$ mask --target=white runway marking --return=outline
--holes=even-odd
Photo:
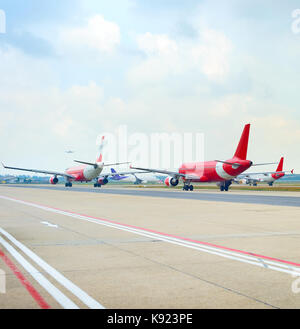
[[[58,228],[58,225],[52,224],[44,221],[42,222],[41,223],[48,226],[49,227],[54,228]]]
[[[209,246],[209,244],[198,241],[189,241],[183,238],[173,236],[166,234],[132,226],[114,222],[106,219],[94,218],[91,216],[82,215],[50,207],[40,205],[33,203],[2,196],[0,198],[37,208],[50,212],[71,217],[85,221],[109,227],[154,239],[181,246],[230,259],[268,269],[293,275],[300,275],[300,264],[274,259],[267,257],[248,253],[244,253],[241,251],[231,249],[219,246]]]
[[[78,298],[86,305],[90,308],[95,309],[105,309],[102,305],[91,297],[81,289],[48,264],[19,241],[18,241],[6,231],[0,228],[0,233],[13,243],[17,247],[36,263],[38,265],[56,280],[63,286],[72,293]],[[37,273],[39,274],[37,280],[46,290],[50,292],[48,289],[49,285],[53,286],[52,289],[58,290],[47,280],[50,284],[42,284],[44,280],[35,268],[26,261],[21,255],[17,255],[17,253],[5,240],[0,237],[0,241],[5,247],[23,266],[31,275]],[[69,300],[62,301],[64,295],[59,297],[59,294],[56,290],[56,295],[51,294],[64,308],[77,308],[79,307]]]
[[[58,289],[48,280],[34,267],[14,248],[8,243],[0,236],[0,242],[7,250],[24,268],[50,295],[65,309],[78,309],[79,307],[66,296]]]

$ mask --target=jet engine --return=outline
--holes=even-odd
[[[172,186],[174,187],[178,185],[179,184],[179,180],[175,178],[171,177],[167,177],[165,180],[164,184],[167,186]]]
[[[49,183],[53,185],[56,185],[58,182],[58,178],[54,176],[55,177],[51,177],[49,180]]]
[[[243,184],[246,185],[250,184],[250,181],[248,179],[244,178],[239,180],[239,184]]]
[[[105,176],[105,178],[99,178],[98,180],[98,184],[103,185],[104,185],[108,184],[108,180]]]

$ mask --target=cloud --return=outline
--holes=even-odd
[[[62,31],[60,35],[61,40],[60,47],[69,47],[77,50],[81,48],[87,47],[93,50],[96,50],[101,53],[109,53],[113,51],[120,43],[120,31],[119,27],[116,23],[105,20],[101,15],[96,15],[88,19],[87,25],[83,27],[66,28]]]
[[[21,50],[25,53],[37,57],[54,56],[55,54],[54,50],[50,42],[43,38],[36,36],[30,32],[17,31],[13,31],[4,35],[0,40],[0,45],[6,46],[9,45],[13,47],[17,48]]]
[[[198,44],[193,47],[192,46],[190,51],[192,55],[194,65],[200,62],[201,68],[204,74],[211,80],[220,81],[224,79],[229,71],[229,56],[232,49],[232,45],[230,40],[221,32],[215,30],[209,29],[205,29],[201,31],[202,41],[199,40]]]
[[[147,54],[147,56],[171,56],[178,52],[178,47],[176,42],[172,40],[166,35],[155,35],[149,32],[145,33],[145,34],[138,36],[137,41],[138,46],[140,50],[141,50]]]
[[[22,10],[11,26],[20,21],[16,28],[20,31],[19,38],[7,32],[4,48],[0,44],[0,106],[1,110],[0,135],[3,142],[1,150],[2,157],[13,164],[63,169],[64,163],[64,145],[75,149],[83,159],[93,159],[96,136],[104,131],[114,131],[120,124],[127,124],[129,132],[205,132],[205,159],[224,158],[232,154],[244,124],[252,122],[249,155],[255,161],[277,161],[282,152],[287,153],[287,159],[293,166],[300,161],[296,151],[300,142],[299,129],[298,64],[299,38],[290,32],[290,12],[286,5],[282,5],[283,10],[264,21],[265,15],[250,2],[241,5],[234,0],[223,6],[215,1],[189,1],[189,7],[181,1],[173,1],[172,7],[156,0],[154,6],[148,1],[136,2],[137,9],[118,11],[110,3],[95,1],[80,11],[77,3],[77,9],[49,12],[28,14],[25,21],[21,21]],[[70,7],[74,2],[67,1]]]
[[[103,130],[101,119],[105,114],[103,107],[103,88],[93,81],[80,85],[74,85],[64,89],[60,87],[48,64],[48,59],[37,59],[25,54],[19,50],[11,47],[0,49],[0,83],[2,87],[0,91],[0,106],[1,110],[0,133],[0,140],[2,141],[1,160],[16,163],[21,165],[45,168],[59,169],[61,165],[65,166],[63,154],[65,145],[74,146],[89,158],[92,154],[93,160],[95,149],[95,140],[99,131]],[[58,159],[60,153],[62,158]]]
[[[229,71],[229,63],[232,46],[231,41],[221,32],[206,28],[198,31],[198,38],[180,38],[176,40],[165,34],[153,34],[149,32],[138,36],[136,40],[138,47],[146,56],[144,60],[136,65],[129,73],[129,78],[131,82],[138,85],[142,83],[159,83],[168,78],[174,78],[174,76],[182,76],[197,71],[198,74],[205,76],[208,80],[216,82],[224,82]]]

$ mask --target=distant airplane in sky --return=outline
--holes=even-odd
[[[192,182],[216,182],[221,191],[228,191],[229,187],[232,183],[235,177],[236,177],[252,166],[265,165],[267,164],[255,164],[251,161],[246,159],[247,155],[248,144],[250,128],[250,124],[245,125],[245,126],[235,153],[231,159],[224,161],[218,160],[202,162],[183,163],[178,171],[159,170],[159,169],[142,168],[130,166],[131,169],[136,169],[151,172],[155,172],[169,175],[164,182],[168,186],[176,186],[179,184],[179,180],[182,179],[184,183],[183,190],[188,191],[188,190],[193,191],[193,187]]]
[[[107,178],[103,179],[104,178],[98,178],[102,171],[105,166],[109,166],[123,164],[125,163],[104,164],[102,160],[102,153],[104,141],[105,137],[103,135],[99,149],[99,155],[94,163],[82,161],[74,160],[76,162],[81,164],[80,166],[72,167],[65,170],[65,172],[59,172],[34,169],[11,167],[6,166],[2,163],[3,167],[7,169],[26,171],[54,175],[50,179],[50,183],[54,185],[58,184],[58,176],[63,176],[66,180],[65,187],[72,187],[72,181],[83,182],[88,182],[97,179],[97,182],[93,185],[96,187],[100,187],[106,182]]]
[[[272,186],[275,181],[285,176],[285,173],[289,172],[293,174],[295,170],[287,171],[283,171],[283,166],[284,158],[283,156],[280,160],[280,161],[276,170],[277,171],[271,172],[251,173],[245,173],[240,175],[236,177],[234,181],[237,183],[242,184],[247,184],[255,186],[260,182],[264,182],[269,184],[269,186]]]

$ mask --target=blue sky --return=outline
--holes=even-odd
[[[300,6],[298,1],[270,1],[166,0],[114,0],[110,1],[86,0],[54,0],[50,1],[34,0],[1,0],[0,8],[6,12],[7,34],[0,34],[0,58],[1,160],[14,164],[52,169],[61,169],[69,165],[70,159],[64,155],[64,148],[76,149],[79,155],[88,159],[95,154],[95,142],[97,135],[105,131],[114,131],[119,125],[126,124],[130,132],[203,132],[205,136],[205,159],[231,157],[244,123],[251,122],[253,126],[249,152],[254,161],[275,161],[285,154],[287,166],[297,168],[300,158],[296,151],[300,143],[299,76],[300,35],[292,32],[292,11]]]

